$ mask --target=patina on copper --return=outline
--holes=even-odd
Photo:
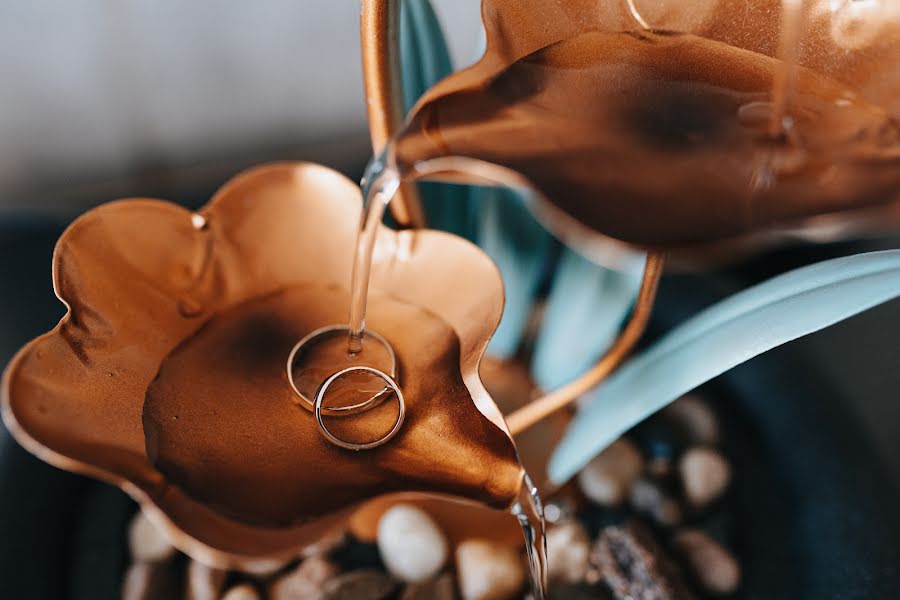
[[[370,322],[396,349],[407,407],[407,424],[389,445],[364,453],[352,453],[328,443],[319,433],[312,415],[295,404],[284,370],[284,360],[296,340],[315,328],[346,320],[348,279],[361,208],[359,187],[330,169],[310,164],[277,164],[252,169],[231,180],[198,214],[159,200],[135,199],[106,204],[79,217],[59,239],[53,260],[53,286],[69,311],[56,328],[23,348],[10,364],[3,378],[2,403],[4,422],[25,447],[54,465],[116,483],[133,496],[180,547],[199,558],[225,565],[247,564],[255,559],[290,556],[342,523],[359,503],[389,492],[416,491],[452,495],[499,508],[509,505],[519,490],[522,471],[503,418],[478,378],[478,363],[502,312],[502,285],[496,267],[477,247],[452,235],[431,231],[380,231],[374,258]],[[342,436],[369,434],[393,416],[375,411],[337,420]]]

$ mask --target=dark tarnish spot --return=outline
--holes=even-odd
[[[733,123],[736,107],[734,101],[723,94],[710,93],[708,88],[671,85],[654,85],[653,80],[646,80],[628,96],[634,102],[622,108],[622,117],[642,140],[660,149],[678,150],[715,143]]]

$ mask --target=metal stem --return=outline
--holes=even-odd
[[[628,322],[619,337],[602,358],[586,372],[571,382],[533,401],[507,416],[506,421],[511,434],[516,435],[526,430],[554,412],[563,408],[601,382],[621,364],[643,334],[650,316],[655,299],[659,281],[666,261],[666,254],[652,251],[647,257],[641,285],[636,305]]]
[[[361,0],[361,43],[364,86],[370,133],[374,153],[378,155],[403,122],[405,113],[402,99],[399,34],[400,24],[400,0]],[[400,225],[420,228],[425,226],[424,213],[415,184],[403,183],[390,205],[392,214]]]

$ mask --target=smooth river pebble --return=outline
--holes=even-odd
[[[163,534],[142,512],[138,511],[130,523],[128,534],[128,543],[132,558],[137,562],[159,562],[167,560],[175,555],[175,549]]]
[[[377,542],[381,557],[389,572],[396,577],[407,582],[420,582],[434,577],[441,569],[447,560],[448,546],[446,538],[433,519],[426,513],[415,506],[398,504],[386,511],[378,523]]]
[[[259,592],[252,586],[248,584],[242,584],[229,589],[221,598],[221,600],[260,600]],[[303,600],[299,596],[296,600]]]
[[[550,580],[567,583],[577,583],[583,580],[589,567],[590,541],[588,534],[582,525],[575,521],[568,521],[547,529],[546,535],[547,554],[548,564],[548,576]]]
[[[713,411],[705,401],[698,396],[689,394],[677,400],[662,411],[662,416],[680,426],[694,444],[701,445],[715,445],[719,442],[720,436],[718,419]]]
[[[687,500],[696,508],[703,508],[719,497],[727,489],[731,476],[731,469],[727,460],[718,451],[700,446],[689,450],[683,454],[679,462],[679,471]]]
[[[674,538],[674,546],[682,555],[689,566],[696,580],[703,586],[705,590],[715,595],[727,595],[736,591],[740,583],[741,575],[739,564],[729,551],[719,544],[704,532],[696,529],[685,529],[678,532]]]
[[[319,597],[324,584],[339,574],[339,569],[324,557],[314,556],[304,560],[295,568],[272,583],[269,589],[270,600],[311,600]]]
[[[210,567],[192,559],[187,570],[187,580],[185,596],[186,600],[218,600],[223,589],[227,573],[223,570]]]
[[[456,561],[460,593],[464,600],[508,600],[516,596],[521,590],[525,581],[525,568],[522,556],[513,548],[486,540],[471,539],[460,543],[456,551]]]
[[[578,475],[578,483],[585,496],[594,502],[603,506],[615,506],[621,504],[628,494],[631,485],[643,471],[643,459],[641,453],[633,443],[624,438],[620,438],[612,444],[585,466]]]

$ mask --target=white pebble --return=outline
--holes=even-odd
[[[419,582],[429,579],[438,573],[447,560],[448,544],[443,532],[429,515],[415,506],[399,504],[391,508],[382,515],[377,527],[377,543],[382,560],[390,573],[394,576],[408,582]]]
[[[159,529],[146,517],[142,511],[138,511],[130,523],[128,534],[128,543],[132,558],[137,562],[162,562],[174,556],[175,549]]]
[[[338,575],[340,569],[322,556],[313,556],[305,560],[297,567],[272,583],[269,590],[269,597],[273,600],[304,600],[318,598],[321,593],[321,589],[324,584]]]
[[[248,584],[242,584],[230,589],[222,596],[221,600],[260,600],[260,595],[254,587]]]
[[[287,565],[289,561],[281,559],[257,559],[241,564],[237,570],[242,573],[250,575],[259,578],[267,578],[281,570]]]
[[[156,600],[173,597],[180,594],[179,583],[174,576],[169,564],[142,562],[132,564],[126,572],[122,586],[121,596],[122,600]]]
[[[699,583],[709,592],[716,595],[728,595],[734,593],[740,584],[741,574],[739,564],[729,551],[723,547],[701,530],[691,529],[685,529],[675,534],[674,545],[684,557]]]
[[[695,508],[701,508],[707,505],[720,496],[729,485],[731,474],[730,465],[721,454],[714,450],[701,447],[689,449],[682,456],[679,463],[679,470],[687,499]]]
[[[578,483],[585,496],[594,502],[603,506],[617,506],[627,497],[631,485],[639,476],[643,469],[643,458],[636,446],[625,438],[621,438],[612,444],[585,466],[578,475]]]
[[[718,420],[714,412],[703,399],[698,396],[690,394],[682,397],[664,409],[663,413],[668,418],[682,425],[690,437],[692,442],[701,445],[714,445],[718,443],[720,437]]]
[[[568,583],[577,583],[583,580],[589,567],[590,545],[589,537],[583,526],[579,522],[569,521],[550,528],[546,532],[547,555],[548,565],[548,579]]]
[[[456,551],[456,561],[460,592],[463,600],[509,600],[519,593],[525,581],[525,569],[522,558],[515,549],[486,540],[473,539],[460,543]]]
[[[187,581],[187,589],[185,595],[186,600],[218,600],[219,596],[222,592],[222,588],[225,584],[225,571],[204,565],[203,563],[192,560],[188,566]]]
[[[193,559],[189,564],[187,572],[186,600],[218,600],[225,583],[226,573],[224,570],[214,568],[203,564]]]

